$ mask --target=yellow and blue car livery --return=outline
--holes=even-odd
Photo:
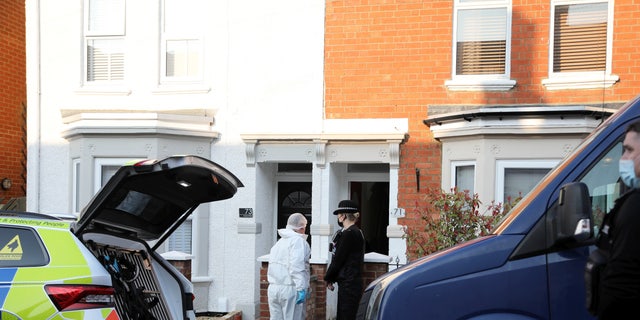
[[[99,262],[79,240],[71,233],[68,222],[44,215],[23,213],[7,214],[0,213],[0,320],[42,319],[61,320],[65,319],[82,320],[119,320],[120,318],[115,309],[114,294],[110,275]]]

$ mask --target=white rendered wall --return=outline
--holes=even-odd
[[[211,205],[210,232],[208,242],[210,258],[208,275],[198,275],[211,283],[208,293],[208,309],[213,311],[221,306],[220,301],[226,301],[228,310],[241,310],[245,319],[256,318],[259,290],[256,246],[263,250],[256,240],[263,231],[255,218],[238,218],[238,208],[256,208],[255,169],[246,165],[244,145],[238,134],[244,131],[290,131],[303,132],[320,130],[323,114],[323,54],[324,2],[316,0],[303,2],[291,0],[275,2],[253,1],[206,1],[207,22],[202,26],[205,33],[204,82],[196,85],[182,87],[159,85],[158,1],[127,1],[127,46],[125,83],[110,88],[83,86],[83,1],[67,1],[63,2],[27,0],[28,141],[27,188],[28,209],[43,212],[68,212],[71,207],[71,168],[69,142],[60,135],[65,130],[61,110],[165,110],[198,109],[215,111],[213,130],[221,134],[213,143],[210,158],[234,172],[246,186],[234,198]],[[138,150],[142,154],[159,154],[158,150]],[[127,157],[127,141],[123,141],[123,157]]]

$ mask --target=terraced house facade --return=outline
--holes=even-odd
[[[569,1],[472,0],[424,1],[264,1],[148,0],[85,0],[64,4],[33,0],[27,3],[28,163],[27,208],[38,211],[78,213],[116,167],[127,160],[188,153],[207,157],[233,171],[246,186],[232,199],[202,207],[161,250],[184,253],[191,262],[197,311],[241,311],[244,319],[260,318],[260,269],[279,229],[293,211],[308,215],[313,269],[319,277],[328,263],[328,243],[338,227],[332,212],[342,198],[359,202],[363,216],[360,222],[368,244],[368,259],[388,261],[390,269],[407,262],[403,228],[416,226],[417,212],[427,204],[423,197],[431,189],[456,187],[478,193],[483,203],[505,200],[528,189],[610,113],[638,93],[635,6],[631,0]],[[330,318],[335,312],[335,293],[327,292],[320,297],[320,317]]]

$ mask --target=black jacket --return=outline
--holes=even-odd
[[[610,218],[607,243],[598,243],[598,247],[609,251],[609,258],[602,275],[600,283],[600,298],[598,306],[598,318],[603,319],[617,319],[621,316],[625,316],[629,314],[637,314],[637,309],[640,304],[640,190],[636,189],[625,194],[616,203],[619,209],[614,208],[610,214],[615,214]]]
[[[331,283],[356,280],[361,281],[362,277],[362,271],[364,260],[364,238],[362,232],[356,225],[353,225],[342,231],[335,245],[335,254],[325,275],[324,280]]]

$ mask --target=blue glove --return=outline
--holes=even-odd
[[[299,304],[304,302],[306,297],[306,292],[305,290],[301,290],[297,292],[297,295],[296,304]]]

